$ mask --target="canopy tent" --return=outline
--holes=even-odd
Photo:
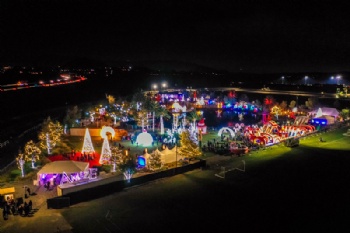
[[[87,162],[81,162],[68,160],[66,161],[57,161],[51,162],[42,167],[38,174],[60,174],[64,172],[68,174],[74,173],[87,171],[89,168],[89,163]]]
[[[337,118],[339,115],[339,111],[335,108],[323,107],[319,107],[321,108],[317,108],[319,109],[311,112],[309,113],[313,114],[317,114],[313,117],[318,118],[319,118],[323,116],[333,116],[331,117]]]
[[[336,120],[336,119],[339,115],[339,113],[337,109],[335,108],[321,107],[323,108],[317,108],[319,109],[311,112],[309,113],[313,115],[314,115],[313,119],[325,119],[327,120],[327,124],[334,124]]]
[[[184,157],[177,154],[177,150],[176,146],[170,150],[167,146],[166,148],[161,151],[160,152],[157,148],[153,153],[158,154],[160,154],[162,163],[165,164],[175,162],[176,160],[180,161],[178,160],[184,159]]]
[[[57,176],[61,178],[63,174],[67,175],[73,175],[75,174],[79,176],[79,174],[85,174],[89,172],[89,163],[87,162],[83,162],[68,160],[64,161],[57,161],[51,162],[42,167],[40,171],[37,174],[37,180],[36,184],[44,183],[48,181],[48,180],[53,184],[54,180]]]

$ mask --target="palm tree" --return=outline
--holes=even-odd
[[[195,110],[191,112],[190,112],[189,116],[189,120],[192,120],[193,124],[194,130],[196,129],[196,121],[201,119],[202,117],[195,112]]]
[[[160,134],[163,135],[164,133],[164,120],[163,120],[164,118],[169,119],[171,118],[171,115],[170,115],[168,110],[164,107],[160,107],[156,113],[156,116],[160,118]]]
[[[146,97],[143,103],[144,109],[148,112],[152,112],[152,130],[154,133],[155,117],[156,113],[160,107],[160,106],[157,102],[152,100],[148,97]]]

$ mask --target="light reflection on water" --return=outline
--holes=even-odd
[[[262,118],[261,113],[255,113],[251,111],[247,111],[245,110],[241,111],[237,111],[226,109],[200,109],[200,112],[202,112],[202,117],[205,118],[205,122],[206,126],[211,127],[220,127],[218,128],[229,126],[233,126],[237,123],[241,124],[242,123],[245,125],[250,125],[258,123]],[[170,128],[172,123],[172,119],[168,119],[170,120],[164,121],[164,126]],[[240,114],[242,114],[243,118],[244,119],[240,120]],[[183,116],[179,116],[179,120],[180,122]]]
[[[205,124],[209,127],[222,127],[231,125],[235,125],[237,123],[243,123],[246,125],[256,124],[257,123],[262,119],[261,114],[257,113],[254,113],[250,111],[241,111],[227,110],[229,109],[222,110],[204,109],[203,112],[203,116],[205,119]]]

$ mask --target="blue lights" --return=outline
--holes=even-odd
[[[146,159],[144,157],[140,156],[138,156],[137,161],[138,166],[141,167],[145,167],[146,165]]]
[[[316,119],[312,119],[311,122],[312,124],[323,125],[327,125],[327,120],[326,119],[314,118]]]

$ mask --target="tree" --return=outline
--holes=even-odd
[[[202,118],[203,117],[199,115],[195,112],[197,111],[192,111],[192,113],[191,111],[188,118],[193,122],[194,131],[195,129],[196,131],[196,122]]]
[[[152,100],[148,97],[147,96],[144,100],[143,105],[144,109],[148,112],[152,112],[152,130],[154,133],[155,117],[156,113],[160,107],[158,103],[157,102]]]
[[[46,150],[47,148],[47,154],[51,154],[51,150],[61,141],[61,137],[63,134],[63,130],[62,126],[58,121],[54,122],[49,117],[43,122],[41,131],[40,131],[38,136],[39,140],[39,144],[41,149]]]
[[[31,161],[32,165],[32,168],[35,168],[35,163],[38,159],[39,160],[41,152],[40,148],[31,140],[25,144],[24,151],[25,160],[27,161]]]
[[[52,149],[52,153],[55,154],[63,154],[68,153],[72,151],[72,149],[66,142],[62,141],[58,142],[57,142],[56,146]]]
[[[309,109],[311,110],[312,109],[316,108],[318,104],[318,99],[314,97],[310,97],[306,102],[305,100],[305,106]]]
[[[109,105],[111,105],[115,104],[115,97],[111,95],[107,95],[106,93],[106,98],[108,101]]]
[[[287,102],[286,101],[282,101],[280,105],[279,106],[282,111],[285,111],[287,108]]]
[[[178,151],[179,155],[189,158],[189,159],[201,156],[202,154],[199,147],[195,142],[191,140],[191,136],[188,130],[183,130],[181,133],[180,138],[180,142],[181,146]]]
[[[21,171],[21,176],[24,177],[25,175],[24,171],[25,157],[23,153],[22,154],[20,150],[16,158],[17,165],[18,167]]]
[[[64,118],[63,123],[69,127],[67,128],[69,128],[73,127],[78,126],[77,120],[80,120],[81,118],[81,114],[82,110],[77,107],[79,106],[75,106],[67,110],[66,116]]]
[[[168,110],[164,107],[160,107],[156,113],[156,116],[160,118],[160,134],[163,135],[164,133],[164,118],[169,119],[171,118],[171,115],[170,115]]]
[[[288,107],[291,109],[293,109],[296,105],[296,101],[294,100],[292,100],[289,105]]]
[[[162,165],[161,158],[161,154],[157,153],[151,153],[149,158],[148,159],[147,164],[150,170],[154,170],[159,169]]]
[[[129,183],[133,175],[136,171],[136,167],[137,167],[135,159],[131,156],[126,153],[127,154],[123,154],[120,160],[118,165],[118,169],[123,173],[124,177],[127,181]]]
[[[116,167],[119,162],[120,164],[122,159],[123,153],[122,155],[122,150],[117,147],[111,146],[113,147],[110,147],[111,154],[110,159],[109,161],[111,162],[113,166],[112,171],[112,172],[116,172]]]

